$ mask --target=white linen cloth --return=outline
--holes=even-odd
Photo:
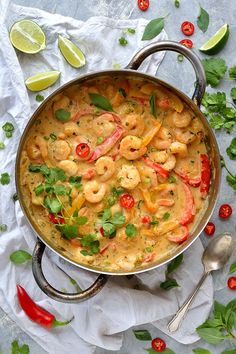
[[[138,275],[130,281],[125,277],[112,277],[102,291],[91,299],[79,304],[64,304],[54,301],[45,295],[37,286],[32,274],[30,262],[24,265],[16,266],[9,261],[10,254],[15,250],[24,249],[32,252],[36,239],[21,210],[18,201],[14,206],[11,196],[15,193],[14,178],[14,164],[19,138],[25,125],[38,104],[35,100],[35,94],[27,92],[24,83],[24,79],[37,73],[50,70],[61,70],[60,82],[41,93],[46,96],[60,85],[86,72],[110,68],[117,62],[123,67],[129,62],[135,52],[147,43],[139,40],[147,22],[143,19],[133,20],[116,20],[100,17],[91,18],[84,22],[34,9],[16,6],[4,0],[0,5],[0,122],[10,121],[15,127],[13,138],[5,139],[2,130],[0,134],[0,141],[4,140],[6,148],[0,152],[0,173],[7,172],[11,173],[11,184],[0,187],[0,223],[8,224],[8,231],[0,234],[0,305],[9,316],[40,345],[51,354],[73,353],[76,347],[79,353],[89,354],[94,352],[96,345],[111,350],[118,350],[122,344],[122,332],[132,326],[151,322],[167,334],[166,324],[196,285],[203,271],[201,260],[203,248],[199,239],[184,253],[184,262],[174,275],[181,287],[168,291],[160,290],[159,283],[165,279],[165,267]],[[43,28],[47,37],[47,49],[33,56],[15,52],[9,41],[8,28],[16,21],[24,18],[34,19]],[[198,339],[194,329],[205,320],[209,313],[212,304],[213,294],[212,280],[209,276],[200,291],[180,330],[170,335],[181,343],[191,343]],[[87,287],[96,279],[96,274],[75,267],[48,250],[43,259],[43,267],[46,277],[50,283],[59,289],[65,288],[69,291],[75,291],[66,276],[55,266],[55,262],[75,279],[83,289]],[[70,325],[49,331],[30,321],[19,306],[16,294],[16,283],[25,287],[33,299],[40,305],[55,314],[59,320],[70,319],[74,314],[75,318]],[[57,46],[57,38],[58,34],[70,37],[85,53],[87,60],[86,66],[78,70],[70,67],[61,55]],[[157,53],[145,61],[141,69],[153,75],[163,57],[164,53]],[[136,34],[127,36],[129,44],[125,47],[118,46],[118,39],[122,34],[122,30],[129,27],[136,28]],[[168,37],[163,30],[155,40],[162,40]],[[136,290],[132,287],[138,281],[141,285],[141,290]]]

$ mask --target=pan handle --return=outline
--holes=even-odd
[[[42,257],[45,250],[45,245],[42,241],[38,239],[35,246],[33,254],[32,263],[32,268],[34,277],[38,285],[44,293],[53,299],[60,302],[69,303],[77,303],[88,299],[92,297],[102,290],[107,281],[109,276],[101,274],[99,276],[93,284],[88,288],[79,293],[64,293],[58,290],[57,290],[48,283],[43,273],[42,268]]]
[[[196,83],[195,90],[193,94],[192,99],[197,106],[200,106],[202,98],[204,94],[206,86],[206,79],[204,69],[202,65],[201,61],[195,52],[182,44],[172,41],[159,41],[161,42],[156,42],[148,45],[143,48],[135,54],[135,56],[131,59],[130,63],[126,67],[126,69],[130,69],[137,70],[145,58],[146,59],[149,55],[157,52],[165,50],[177,52],[185,56],[189,60],[193,67],[195,71],[196,77]]]

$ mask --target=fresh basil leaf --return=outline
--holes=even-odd
[[[179,285],[175,279],[171,279],[169,278],[167,279],[163,282],[160,283],[160,287],[164,290],[169,290],[175,287],[179,287]]]
[[[230,274],[231,274],[235,272],[236,272],[236,258],[230,266],[229,273]]]
[[[62,205],[60,201],[56,198],[52,198],[48,196],[47,195],[44,199],[44,206],[52,213],[57,213],[62,210]]]
[[[127,224],[125,230],[127,237],[130,237],[131,238],[136,236],[137,234],[137,229],[134,224]]]
[[[216,328],[202,328],[200,325],[196,330],[196,331],[200,337],[206,341],[211,344],[218,344],[222,342],[226,337],[222,333],[220,329]]]
[[[204,328],[223,328],[224,326],[224,322],[223,324],[222,318],[212,318],[208,319],[201,325],[203,329]]]
[[[39,94],[37,94],[35,98],[37,102],[42,102],[44,100],[44,96],[43,96]]]
[[[227,66],[224,59],[220,58],[211,58],[209,59],[203,59],[202,62],[203,66],[205,71],[207,84],[211,86],[212,87],[216,87],[220,82],[224,75],[227,70]]]
[[[172,260],[167,266],[167,274],[169,274],[176,270],[181,264],[183,261],[183,253],[181,254]]]
[[[142,38],[142,40],[150,40],[154,38],[163,30],[164,26],[164,18],[156,18],[158,19],[151,20],[147,25],[145,28]]]
[[[236,159],[236,138],[233,138],[229,146],[230,147],[227,147],[226,151],[228,155],[231,158],[229,159],[234,159],[232,160]]]
[[[68,239],[69,240],[78,237],[78,226],[76,225],[63,224],[59,224],[55,226],[59,229],[64,237]]]
[[[10,259],[11,261],[16,264],[22,264],[32,259],[32,255],[27,252],[28,251],[22,250],[18,250],[16,251],[12,253],[11,252]]]
[[[3,185],[8,185],[10,182],[10,175],[6,172],[4,173],[2,173],[0,179],[0,183]]]
[[[150,335],[149,331],[145,330],[133,330],[133,332],[136,338],[139,340],[145,341],[152,340],[151,333]]]
[[[124,224],[126,220],[125,216],[121,213],[123,212],[116,212],[111,219],[111,223],[112,223],[117,226],[120,226]]]
[[[89,93],[89,96],[92,102],[95,106],[105,110],[108,111],[113,111],[112,105],[111,104],[109,100],[105,97],[96,93]]]
[[[221,320],[224,321],[224,317],[226,312],[226,307],[222,304],[216,301],[214,301],[214,311],[213,313],[215,318],[219,319],[223,319]]]
[[[195,348],[197,349],[193,349],[193,352],[196,354],[211,354],[209,350],[201,348]]]
[[[63,122],[64,122],[68,121],[71,117],[71,113],[67,111],[64,109],[61,108],[55,111],[55,117],[59,120]]]
[[[200,8],[200,13],[197,19],[197,24],[198,26],[202,32],[206,32],[208,28],[209,22],[209,15],[206,10],[201,7]]]
[[[29,351],[29,346],[26,344],[22,344],[24,345],[20,346],[17,340],[14,340],[11,344],[11,353],[14,354],[29,354],[30,350]]]
[[[174,354],[176,353],[172,350],[168,348],[167,348],[161,352],[164,354]],[[148,348],[144,350],[146,351],[150,354],[155,354],[158,352],[152,348]]]
[[[149,104],[150,104],[151,113],[156,119],[157,115],[156,99],[156,95],[154,91],[150,96]]]
[[[232,66],[229,70],[229,77],[232,79],[236,79],[236,65]]]

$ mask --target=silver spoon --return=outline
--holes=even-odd
[[[233,249],[233,237],[231,233],[227,232],[213,239],[208,245],[204,252],[202,257],[202,261],[204,266],[204,273],[192,294],[189,297],[183,304],[172,319],[167,326],[170,332],[174,332],[178,329],[195,297],[201,286],[209,274],[214,270],[218,270],[222,268],[226,264],[230,257],[232,253]]]

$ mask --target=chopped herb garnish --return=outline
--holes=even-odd
[[[143,250],[147,253],[149,253],[153,251],[153,247],[149,246],[151,247],[147,247]]]
[[[157,115],[156,100],[156,94],[153,92],[150,96],[150,100],[149,100],[151,112],[151,113],[156,119]]]
[[[38,185],[38,186],[34,188],[34,191],[36,195],[37,196],[44,192],[45,188],[43,184],[42,184]]]
[[[230,68],[229,69],[229,77],[232,79],[236,79],[236,65],[235,65]]]
[[[201,7],[200,8],[200,13],[197,19],[197,24],[198,26],[202,32],[206,32],[208,28],[209,22],[209,15],[206,10]]]
[[[125,46],[129,43],[128,42],[125,37],[120,37],[119,40],[118,39],[120,45]]]
[[[41,173],[44,175],[46,183],[52,184],[56,183],[58,181],[65,181],[66,179],[65,171],[57,167],[51,168],[50,168],[46,165],[36,165],[30,164],[29,167],[29,171],[32,172],[37,173]]]
[[[51,132],[50,137],[53,141],[57,140],[57,134],[56,136],[53,132],[52,134]]]
[[[137,207],[140,211],[141,206],[144,202],[144,200],[139,200],[137,204]]]
[[[29,354],[30,350],[29,351],[29,346],[26,344],[22,344],[24,345],[20,346],[17,340],[14,340],[11,344],[11,353],[14,354]]]
[[[125,230],[127,237],[132,238],[136,236],[137,234],[137,229],[135,225],[133,224],[127,224]]]
[[[4,173],[2,173],[0,179],[0,183],[3,185],[8,185],[10,182],[10,175],[6,172]]]
[[[133,28],[128,28],[127,31],[128,32],[132,34],[133,34],[137,31]]]
[[[126,219],[124,215],[120,212],[115,213],[112,217],[111,209],[107,208],[105,209],[104,209],[102,213],[99,213],[99,217],[101,217],[101,220],[102,226],[104,230],[104,235],[105,237],[114,236],[116,235],[116,228],[123,225],[124,224]]]
[[[82,177],[80,176],[72,176],[70,177],[69,178],[69,183],[79,189],[82,187],[82,182],[81,184]]]
[[[96,254],[100,252],[100,244],[98,240],[96,240],[96,234],[89,234],[80,239],[81,245],[87,248],[86,250],[82,250],[79,252],[85,256]]]
[[[7,227],[8,228],[6,224],[0,224],[0,232],[4,232],[7,231]]]
[[[2,128],[4,131],[7,138],[11,138],[13,134],[14,128],[13,124],[9,122],[6,122],[2,127]]]
[[[174,3],[176,8],[179,8],[180,6],[180,0],[175,0]]]
[[[56,226],[59,231],[60,229],[60,231],[64,237],[68,239],[69,240],[78,237],[78,227],[77,225],[61,224],[57,224]]]
[[[236,138],[233,138],[229,146],[226,150],[227,153],[231,160],[232,159],[236,159]]]
[[[44,205],[49,211],[50,212],[52,213],[56,213],[60,212],[62,208],[62,204],[57,198],[46,196],[44,199]],[[69,224],[68,226],[70,226]]]
[[[0,150],[4,149],[5,148],[5,144],[2,142],[0,142]]]
[[[17,193],[14,193],[12,197],[14,203],[18,200],[18,196]]]
[[[168,220],[170,216],[170,213],[166,212],[165,214],[164,212],[163,219],[164,221]]]
[[[179,54],[177,55],[177,59],[179,62],[183,62],[184,58],[185,57],[181,54]]]
[[[120,88],[119,87],[118,91],[125,99],[127,96],[127,94],[125,90],[126,89]]]
[[[96,145],[99,145],[103,143],[104,139],[104,137],[100,137],[102,136],[98,137],[97,140]]]
[[[176,179],[175,176],[171,175],[168,177],[168,182],[171,183],[176,183]]]
[[[229,273],[230,274],[236,272],[236,258],[230,266]]]
[[[64,122],[68,121],[71,117],[71,113],[67,111],[64,109],[59,109],[55,111],[55,117],[59,120],[63,122]]]
[[[42,102],[44,100],[44,96],[39,94],[37,94],[35,98],[37,102]]]
[[[22,264],[32,259],[32,255],[27,252],[28,251],[22,250],[18,250],[11,253],[10,258],[11,262],[13,262],[15,264]]]

